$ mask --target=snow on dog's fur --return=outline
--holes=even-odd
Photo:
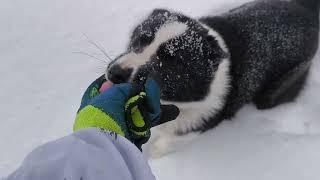
[[[154,10],[147,19],[137,26],[133,32],[127,51],[110,64],[107,70],[107,78],[115,83],[133,81],[144,82],[151,72],[157,71],[161,80],[161,100],[163,104],[173,104],[179,107],[181,113],[177,119],[158,128],[158,137],[154,138],[150,145],[152,156],[157,157],[174,150],[175,144],[180,141],[185,142],[195,138],[197,134],[213,128],[225,119],[229,119],[244,105],[253,101],[259,109],[271,108],[280,104],[294,100],[302,88],[307,77],[312,58],[317,50],[318,42],[318,8],[320,4],[318,0],[295,0],[291,2],[276,0],[260,0],[255,2],[251,2],[220,16],[209,16],[196,20],[181,14],[162,9]]]

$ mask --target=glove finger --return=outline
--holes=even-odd
[[[179,115],[180,113],[180,111],[178,107],[174,105],[161,105],[161,111],[160,115],[159,120],[152,124],[152,127],[154,127],[168,122],[171,121],[175,120]]]
[[[160,90],[159,86],[155,80],[150,78],[148,78],[145,84],[145,90],[147,97],[147,109],[149,113],[156,114],[160,114]]]
[[[150,116],[152,120],[151,125],[152,127],[157,126],[170,121],[174,120],[179,116],[180,112],[179,108],[177,106],[173,105],[161,105],[160,102],[160,87],[162,83],[160,79],[160,75],[159,74],[155,72],[151,72],[147,81],[145,85],[145,89],[147,94],[147,101],[149,105],[149,108],[151,108],[151,111],[149,111],[149,116]]]

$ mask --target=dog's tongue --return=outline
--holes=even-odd
[[[99,90],[100,93],[102,93],[106,91],[113,86],[113,83],[111,81],[107,81],[105,82],[104,82]]]

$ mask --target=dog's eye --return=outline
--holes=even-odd
[[[152,36],[150,35],[142,34],[139,39],[140,42],[142,46],[145,46],[151,44],[151,43],[153,40]]]
[[[158,57],[162,60],[172,60],[174,56],[174,51],[171,49],[169,47],[168,49],[164,43],[163,45],[161,45],[157,53]]]
[[[131,50],[137,53],[141,53],[144,47],[145,47],[152,43],[153,39],[152,35],[144,34],[140,34],[142,35],[137,36],[133,39],[132,40],[130,44],[130,50]]]

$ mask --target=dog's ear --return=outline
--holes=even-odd
[[[172,13],[168,10],[164,9],[160,9],[156,8],[158,9],[154,9],[151,14],[151,16],[165,15],[165,14],[169,15]]]

